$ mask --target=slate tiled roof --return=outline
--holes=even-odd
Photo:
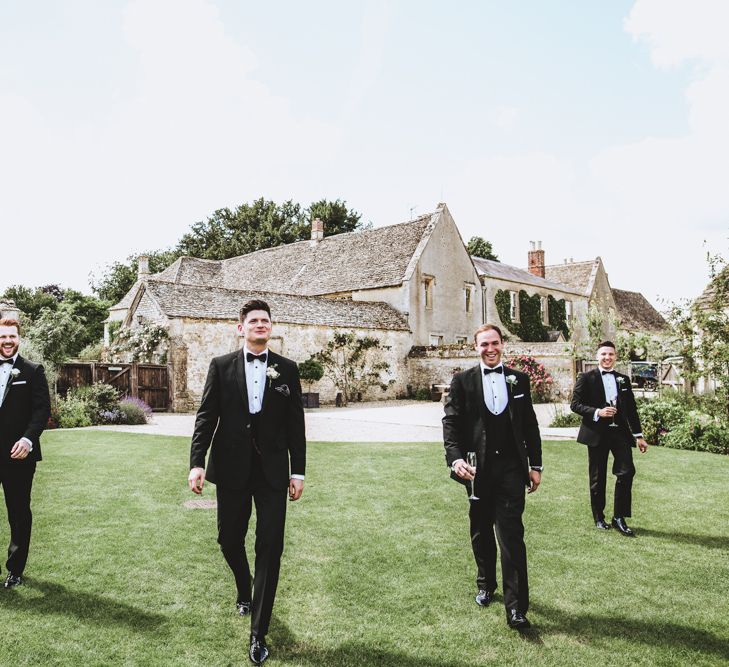
[[[131,306],[134,299],[138,291],[139,286],[141,283],[141,281],[137,280],[124,297],[116,304],[111,307],[109,311],[122,310],[127,310]]]
[[[695,301],[694,305],[700,309],[705,310],[713,310],[715,306],[714,302],[716,299],[716,282],[719,280],[726,279],[729,272],[729,266],[725,266],[718,274],[715,278],[711,280],[702,293]],[[729,295],[725,295],[727,296],[724,301],[724,307],[729,309]]]
[[[599,259],[582,262],[573,262],[562,264],[547,266],[545,268],[545,279],[570,287],[584,295],[590,296],[593,286],[592,284]]]
[[[405,277],[411,261],[422,241],[435,226],[440,210],[419,217],[412,221],[365,231],[334,235],[317,242],[307,240],[263,250],[221,261],[207,260],[184,257],[153,278],[177,283],[218,286],[239,290],[256,290],[305,295],[319,295],[400,285]]]
[[[660,332],[666,330],[668,326],[664,319],[641,293],[612,288],[612,293],[617,309],[617,313],[621,323],[621,327],[632,330]]]
[[[226,288],[180,284],[150,279],[144,282],[145,287],[160,307],[163,313],[169,317],[184,317],[225,320],[237,319],[240,307],[248,300],[258,298],[265,300],[271,308],[273,322],[319,325],[338,327],[351,327],[408,331],[408,326],[404,317],[388,304],[353,301],[349,299],[333,299],[247,290],[231,290]]]
[[[550,290],[556,290],[578,294],[582,294],[582,292],[570,286],[536,276],[525,270],[499,262],[473,256],[471,258],[475,266],[479,276],[491,277],[534,286]]]

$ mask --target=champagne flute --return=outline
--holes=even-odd
[[[612,427],[617,428],[618,426],[615,421],[615,415],[612,416],[612,421],[609,425],[609,427]],[[612,407],[617,407],[617,399],[613,399],[609,401],[609,405]]]
[[[467,464],[475,469],[477,465],[477,461],[476,452],[469,451],[466,455],[466,460]],[[474,478],[471,482],[471,493],[468,500],[479,500],[480,498],[475,495],[475,470],[474,472]]]

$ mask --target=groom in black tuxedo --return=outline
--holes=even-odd
[[[251,300],[241,308],[238,331],[246,343],[240,351],[214,358],[211,362],[195,424],[191,447],[189,486],[194,493],[201,494],[205,479],[216,484],[218,527],[218,541],[223,554],[234,575],[237,589],[236,609],[241,616],[251,614],[250,659],[255,664],[261,664],[270,654],[264,637],[268,630],[278,582],[281,556],[283,551],[286,499],[299,500],[303,491],[306,454],[304,415],[298,369],[296,363],[267,350],[272,328],[270,309],[265,301]],[[251,574],[245,550],[245,539],[253,501],[256,507],[255,569],[251,596]],[[210,452],[206,473],[204,466],[208,448]]]
[[[529,604],[527,561],[522,515],[525,507],[525,488],[532,493],[541,483],[542,463],[541,442],[538,425],[531,399],[529,378],[526,374],[504,366],[501,361],[504,344],[500,328],[486,323],[475,332],[475,347],[481,358],[480,364],[454,376],[446,403],[443,424],[446,463],[451,469],[451,476],[465,483],[468,491],[472,481],[477,500],[470,500],[469,515],[472,547],[477,566],[477,605],[486,606],[492,601],[496,586],[496,544],[494,528],[500,549],[504,599],[508,626],[521,631],[531,626],[526,617]],[[476,468],[466,462],[467,452],[476,452]]]
[[[37,461],[41,460],[40,436],[47,424],[50,414],[50,401],[48,385],[42,365],[28,361],[19,354],[20,338],[20,326],[16,319],[5,318],[0,320],[0,484],[3,488],[10,530],[10,542],[6,565],[8,573],[4,583],[5,588],[11,588],[21,584],[29,552],[32,522],[31,501],[31,489]]]
[[[613,473],[616,477],[612,525],[623,535],[633,538],[634,532],[624,520],[632,514],[632,484],[635,473],[631,449],[637,445],[642,454],[649,446],[642,437],[640,421],[629,377],[613,370],[617,359],[615,346],[610,340],[599,343],[597,354],[598,368],[580,375],[574,387],[571,410],[583,417],[579,431],[577,441],[588,446],[588,459],[591,506],[596,528],[607,531],[611,526],[605,520],[604,510],[608,454],[613,453]]]

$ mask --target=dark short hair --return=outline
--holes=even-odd
[[[255,310],[261,310],[267,312],[270,319],[271,313],[269,305],[265,301],[258,299],[252,299],[247,302],[240,308],[239,319],[241,323],[244,322],[248,313]]]
[[[616,348],[615,344],[611,341],[607,340],[600,342],[597,347],[598,350],[603,347],[609,347],[615,349],[617,349]]]
[[[500,328],[493,324],[484,324],[478,328],[474,334],[474,343],[476,343],[478,335],[483,332],[492,330],[497,333],[501,342],[503,342],[503,335]]]
[[[20,335],[20,324],[18,320],[13,318],[0,318],[0,326],[14,327],[18,330],[18,335]]]

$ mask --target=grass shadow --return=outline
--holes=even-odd
[[[713,549],[717,549],[725,551],[729,551],[729,536],[715,535],[701,535],[663,531],[645,528],[636,528],[636,534],[639,536],[645,536],[693,545],[697,545]]]
[[[560,609],[541,603],[535,603],[530,606],[545,619],[538,625],[543,634],[564,633],[603,640],[614,639],[620,642],[639,642],[648,646],[668,646],[694,654],[698,651],[716,656],[725,661],[729,661],[729,641],[700,628],[662,621],[643,621],[637,618],[591,614],[572,614]]]
[[[53,614],[72,616],[80,620],[103,625],[117,625],[126,626],[138,632],[153,632],[167,620],[165,616],[148,612],[101,596],[72,590],[59,584],[24,578],[23,586],[29,589],[42,592],[42,596],[27,597],[16,594],[21,591],[12,590],[0,595],[0,606],[44,615]]]

